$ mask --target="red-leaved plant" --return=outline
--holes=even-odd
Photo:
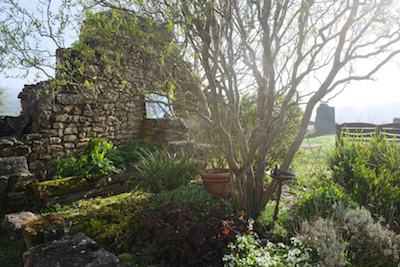
[[[204,266],[212,263],[215,266],[223,266],[222,259],[224,249],[228,243],[234,240],[236,234],[245,232],[247,228],[244,219],[234,221],[227,219],[232,217],[232,215],[228,216],[223,208],[217,205],[210,207],[206,206],[202,209],[198,210],[193,210],[193,204],[188,201],[187,205],[181,206],[176,206],[172,204],[167,204],[159,207],[157,212],[148,213],[143,221],[145,228],[141,235],[141,240],[151,244],[150,250],[154,257],[155,262],[165,261],[173,266]]]

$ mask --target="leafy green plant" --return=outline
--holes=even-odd
[[[141,154],[150,151],[150,147],[147,140],[142,140],[129,143],[128,145],[120,149],[115,148],[112,142],[109,142],[98,138],[90,141],[89,146],[90,152],[78,158],[71,156],[69,161],[64,161],[60,158],[57,158],[56,163],[56,171],[52,177],[56,179],[72,176],[92,174],[107,175],[113,173],[118,173],[129,166],[133,166],[135,162],[139,160]]]
[[[297,217],[301,220],[308,220],[320,217],[325,218],[331,215],[335,210],[331,207],[339,203],[346,208],[354,208],[358,207],[358,204],[352,200],[351,196],[346,193],[340,188],[330,183],[326,183],[324,187],[318,188],[301,200],[295,204],[294,208],[296,212]]]
[[[71,162],[66,162],[59,158],[57,159],[56,164],[56,171],[52,178],[56,179],[71,176],[93,174],[107,175],[107,174],[120,172],[122,170],[115,166],[112,160],[107,157],[109,152],[113,149],[115,149],[112,142],[108,142],[99,138],[90,141],[89,145],[90,151],[89,155],[82,155],[78,160],[75,156],[71,156]]]
[[[351,194],[358,203],[367,207],[372,213],[385,217],[389,224],[393,220],[400,220],[400,210],[394,208],[400,206],[400,167],[398,163],[400,162],[400,147],[397,143],[387,140],[384,135],[372,135],[369,140],[353,139],[344,138],[342,145],[338,146],[332,153],[329,163],[333,174],[333,180],[343,187],[347,193]]]
[[[188,156],[181,153],[171,153],[165,148],[162,150],[154,151],[150,151],[140,155],[140,161],[138,162],[138,166],[140,185],[143,189],[154,193],[158,193],[165,190],[172,190],[182,185],[186,185],[199,173],[202,163],[195,160],[192,156]]]
[[[153,199],[159,203],[165,204],[167,203],[171,203],[175,205],[180,205],[185,204],[189,202],[193,203],[193,207],[197,210],[201,208],[207,203],[212,204],[216,204],[215,198],[202,187],[196,184],[190,184],[186,186],[184,185],[170,191],[164,191],[154,196]]]

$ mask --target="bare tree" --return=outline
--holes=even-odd
[[[6,96],[4,88],[0,87],[0,114],[4,112],[4,108],[7,107],[6,101],[7,97],[7,94]]]
[[[173,53],[167,53],[170,60],[165,64],[164,55],[155,55],[161,66],[160,71],[167,82],[160,86],[165,90],[168,85],[168,97],[173,92],[174,105],[195,113],[223,140],[224,152],[234,179],[239,204],[249,212],[257,213],[262,210],[279,185],[277,180],[265,185],[266,157],[282,129],[289,111],[298,105],[305,105],[300,128],[281,165],[281,170],[287,170],[305,135],[312,112],[316,104],[328,95],[340,92],[351,81],[372,79],[374,74],[400,52],[396,47],[400,41],[399,14],[394,1],[384,0],[341,0],[335,1],[289,0],[271,1],[251,0],[154,0],[150,1],[120,0],[93,0],[82,2],[85,11],[116,10],[131,14],[136,14],[159,21],[175,32],[172,41],[167,47],[174,47]],[[241,96],[250,91],[257,94],[258,118],[251,132],[245,132],[239,119]],[[185,77],[173,78],[183,67],[192,68],[202,86],[183,86]],[[115,47],[121,57],[130,51],[120,47],[129,45],[129,38],[120,42],[116,42]],[[104,59],[105,64],[115,63],[115,55]],[[185,58],[191,65],[184,63],[180,58]],[[80,46],[84,52],[90,46]],[[97,18],[106,22],[106,17]],[[87,80],[89,85],[94,80]]]

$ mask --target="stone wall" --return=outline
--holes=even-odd
[[[148,138],[152,144],[162,144],[166,145],[179,141],[184,141],[188,139],[188,128],[184,120],[177,118],[147,119],[145,115],[145,106],[144,102],[101,103],[90,101],[76,94],[60,93],[56,95],[39,93],[45,91],[46,83],[26,86],[19,96],[23,110],[18,118],[6,117],[1,120],[0,139],[0,195],[9,199],[24,197],[25,186],[34,180],[45,181],[46,174],[52,170],[55,160],[59,157],[66,160],[72,155],[79,156],[88,152],[88,145],[91,139],[100,137],[112,142],[118,147],[126,144],[137,139]]]
[[[126,50],[126,56],[121,58],[119,68],[104,72],[104,63],[99,56],[86,59],[79,50],[59,49],[56,53],[57,70],[56,76],[63,86],[55,86],[53,81],[46,81],[31,85],[26,85],[18,96],[21,100],[22,111],[19,117],[0,117],[0,203],[10,202],[12,198],[24,198],[26,185],[35,180],[44,181],[48,173],[52,171],[57,157],[67,161],[71,155],[78,156],[87,153],[90,140],[100,137],[121,147],[137,139],[149,139],[151,144],[168,145],[188,141],[188,127],[183,119],[172,117],[157,119],[146,119],[145,95],[141,91],[153,92],[161,89],[153,85],[165,79],[156,59],[133,45],[131,50]],[[167,39],[151,43],[153,50],[159,50],[169,43],[171,36],[165,33],[165,27],[159,23],[154,23],[155,30]],[[63,67],[63,62],[85,62],[85,72],[75,70],[71,63],[67,69]],[[84,41],[90,46],[102,52],[101,45],[106,45],[103,40],[90,40]],[[176,72],[171,71],[172,75],[187,75],[191,77],[189,69]],[[82,91],[86,84],[91,82],[95,85],[88,91]],[[174,63],[166,59],[164,63],[173,69]],[[88,79],[97,79],[91,77],[101,77],[101,82],[97,83]],[[65,80],[73,83],[62,83]],[[191,84],[185,83],[182,88]]]

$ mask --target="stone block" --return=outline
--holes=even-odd
[[[13,192],[18,191],[25,190],[27,185],[34,181],[35,179],[35,175],[29,172],[24,172],[22,173],[14,174],[9,176],[9,186],[10,190],[15,191]],[[44,167],[44,163],[42,168],[38,168],[42,171]]]
[[[31,152],[31,148],[27,146],[16,146],[14,147],[0,148],[0,157],[8,157],[19,156],[23,156],[30,153]]]
[[[3,223],[3,227],[5,228],[7,232],[10,237],[10,239],[14,241],[22,238],[23,237],[22,232],[22,224],[29,221],[38,219],[36,215],[31,212],[21,212],[17,213],[14,213],[5,215]]]
[[[11,147],[18,145],[23,145],[23,142],[22,142],[15,137],[11,136],[6,136],[4,137],[0,137],[0,148],[4,148]]]
[[[64,146],[66,149],[71,149],[75,148],[75,144],[73,143],[65,143]]]
[[[78,137],[75,135],[64,135],[63,140],[65,142],[74,142],[78,140]]]
[[[70,115],[68,119],[68,122],[72,122],[75,123],[79,122],[80,116],[78,115]]]
[[[45,267],[52,267],[56,266],[65,267],[72,267],[77,266],[88,267],[92,266],[101,267],[120,267],[126,265],[120,262],[115,255],[107,251],[93,240],[82,233],[79,233],[71,237],[66,237],[46,243],[42,245],[35,246],[30,248],[23,253],[24,265],[26,267],[34,267],[38,266]]]
[[[53,123],[53,128],[56,129],[63,129],[65,127],[64,123],[60,122],[57,122]]]
[[[44,163],[42,162],[44,161],[38,160],[34,161],[33,161],[29,163],[29,169],[33,170],[37,170],[44,169],[45,167]]]
[[[56,130],[45,130],[45,132],[44,130],[42,134],[43,136],[44,137],[51,137],[56,136],[58,135],[58,131]]]
[[[61,151],[63,150],[63,146],[59,145],[49,145],[47,149],[48,151],[48,153],[52,153]]]
[[[30,134],[26,134],[25,136],[25,140],[29,141],[34,140],[40,140],[42,137],[42,135],[38,133],[34,133]]]
[[[0,195],[1,195],[7,190],[8,186],[9,177],[5,176],[0,176]]]
[[[84,116],[88,117],[92,117],[94,114],[95,113],[91,110],[85,110],[83,113]]]
[[[64,220],[60,215],[50,214],[43,218],[38,220],[33,220],[23,223],[21,227],[24,240],[27,248],[31,248],[31,247],[49,242],[63,237],[65,232],[65,224]]]
[[[56,115],[55,117],[55,121],[58,122],[66,122],[68,121],[70,116],[67,114],[62,114],[60,115]],[[53,126],[54,128],[54,124],[53,122]]]
[[[49,140],[49,144],[52,144],[50,145],[55,144],[60,144],[62,140],[60,139],[62,138],[56,137],[50,137]]]
[[[61,104],[67,105],[76,104],[85,104],[88,102],[86,98],[81,95],[73,94],[63,94],[61,93],[56,96],[56,98],[57,102]]]
[[[66,135],[77,134],[78,132],[78,128],[76,127],[69,127],[64,129],[64,134]]]
[[[9,157],[5,158],[0,158],[0,175],[7,175],[15,173],[26,172],[28,172],[28,168],[27,159],[24,157]]]

